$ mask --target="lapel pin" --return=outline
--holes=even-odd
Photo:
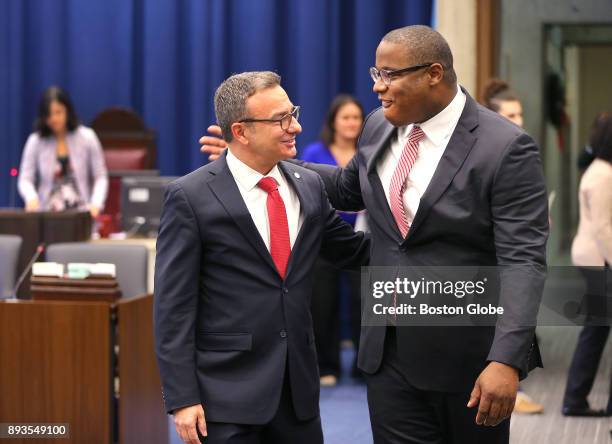
[[[294,172],[294,176],[298,179],[300,179],[301,176],[300,175],[298,172]]]

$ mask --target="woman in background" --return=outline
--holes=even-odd
[[[60,211],[72,209],[87,209],[95,219],[104,207],[108,186],[108,176],[100,143],[94,131],[81,125],[68,95],[63,89],[53,86],[45,91],[39,103],[38,114],[34,124],[34,131],[27,139],[22,156],[18,186],[19,192],[25,203],[25,211]]]
[[[612,113],[602,113],[595,120],[590,139],[595,157],[582,176],[579,187],[580,220],[577,233],[572,244],[572,263],[578,266],[585,279],[587,292],[586,296],[587,316],[585,326],[580,333],[568,375],[563,403],[562,412],[565,416],[612,416],[612,386],[606,410],[590,409],[587,397],[593,385],[601,357],[609,335],[610,329],[606,303],[606,284],[610,289],[612,256]]]
[[[523,127],[523,113],[522,106],[517,94],[511,90],[508,83],[499,79],[490,79],[486,85],[483,93],[484,105],[489,109],[501,115],[521,128]],[[530,397],[519,387],[513,412],[519,413],[534,414],[543,412],[544,406],[536,402]]]
[[[334,386],[340,373],[340,295],[343,289],[347,289],[349,293],[351,333],[354,346],[358,351],[361,318],[360,301],[360,272],[342,273],[331,264],[320,259],[315,267],[311,310],[322,386]],[[363,109],[360,103],[350,95],[337,95],[331,103],[320,136],[320,141],[309,145],[304,149],[301,158],[306,161],[344,167],[352,158],[356,152],[357,141],[363,121]],[[357,214],[340,212],[340,216],[354,227]],[[353,368],[353,376],[358,376],[359,372],[354,363]]]

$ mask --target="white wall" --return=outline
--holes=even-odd
[[[454,57],[454,66],[460,84],[465,87],[472,96],[476,98],[476,59],[477,55],[476,44],[476,0],[436,0],[436,15],[435,20],[436,30],[442,34],[448,42]]]

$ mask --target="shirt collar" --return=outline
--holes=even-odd
[[[254,188],[263,177],[273,177],[276,181],[280,189],[284,185],[284,181],[280,171],[276,164],[267,175],[263,175],[250,167],[240,160],[232,153],[231,148],[228,148],[226,160],[231,173],[242,188],[248,192]]]
[[[444,109],[434,116],[419,125],[427,137],[435,146],[439,146],[448,137],[450,132],[455,128],[456,124],[460,117],[466,101],[466,96],[457,84],[457,93],[453,99]],[[400,140],[405,140],[412,130],[413,124],[399,128]]]

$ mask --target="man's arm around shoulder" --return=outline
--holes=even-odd
[[[332,263],[339,268],[358,270],[362,266],[368,265],[370,254],[370,237],[362,232],[355,232],[352,226],[341,218],[330,204],[325,189],[322,178],[319,178],[321,189],[322,211],[322,216],[324,223],[324,230],[321,254],[326,260]]]

